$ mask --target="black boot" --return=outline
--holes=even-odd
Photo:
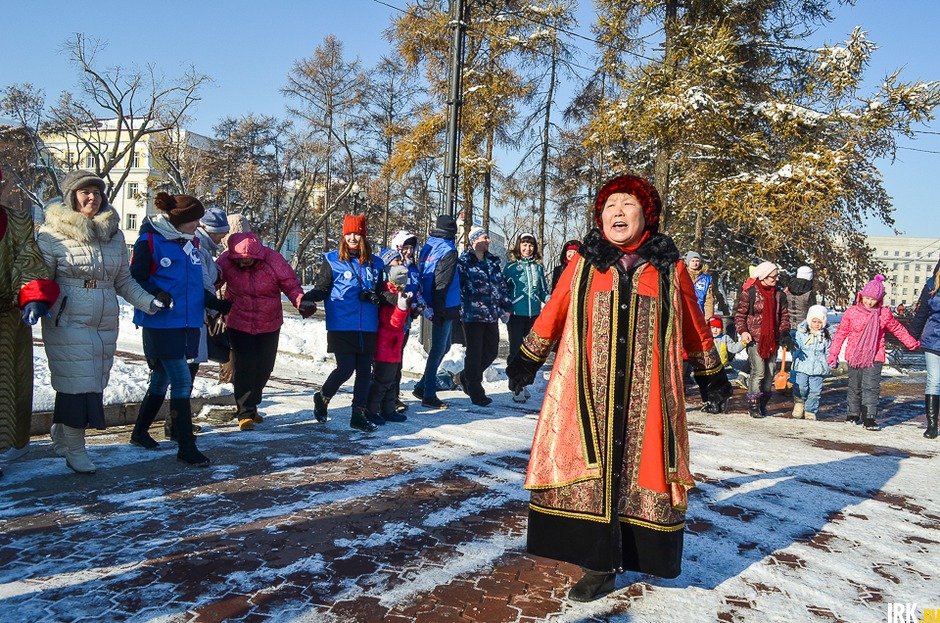
[[[846,423],[859,424],[861,423],[861,416],[857,413],[849,413],[846,418]]]
[[[768,415],[767,406],[771,397],[771,393],[765,392],[760,395],[759,402],[759,409],[762,417],[766,417]]]
[[[196,446],[192,423],[191,401],[187,398],[177,398],[170,401],[171,415],[175,422],[179,446],[176,460],[195,466],[204,467],[210,463],[209,459],[198,450]]]
[[[580,602],[590,602],[614,590],[616,577],[616,573],[596,572],[585,569],[584,575],[570,590],[568,594],[568,598],[573,601]]]
[[[862,423],[865,429],[872,431],[876,431],[880,430],[880,429],[874,417],[874,414],[870,414],[869,408],[863,406],[861,415],[862,419]]]
[[[763,416],[760,407],[760,394],[747,394],[749,410],[748,413],[753,418],[762,418]]]
[[[369,433],[375,432],[379,427],[368,418],[368,412],[366,408],[353,406],[352,409],[352,414],[350,422],[350,427]]]
[[[328,419],[328,404],[331,398],[324,397],[320,391],[314,393],[314,414],[317,421],[324,424]]]
[[[927,428],[924,433],[924,437],[931,439],[937,438],[938,434],[938,412],[940,412],[940,395],[934,395],[926,394],[925,401],[927,424]]]
[[[147,449],[156,449],[160,445],[149,434],[149,429],[156,417],[164,401],[164,395],[156,395],[148,391],[143,399],[139,408],[137,416],[130,440],[131,444]]]

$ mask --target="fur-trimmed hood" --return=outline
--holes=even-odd
[[[97,214],[91,220],[79,212],[70,209],[64,202],[58,201],[52,203],[45,208],[45,223],[43,227],[57,232],[70,239],[86,244],[96,241],[107,242],[111,240],[118,231],[119,223],[119,217],[116,211],[109,205],[103,205]]]
[[[579,250],[579,254],[599,271],[605,272],[625,255],[625,252],[608,241],[599,229],[592,229],[585,238]],[[671,238],[663,234],[655,234],[637,249],[636,254],[661,272],[674,265],[681,258],[678,249]]]

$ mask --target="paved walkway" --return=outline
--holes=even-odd
[[[386,426],[378,437],[355,433],[346,427],[347,410],[338,394],[327,426],[316,423],[308,406],[309,389],[273,384],[267,420],[251,433],[241,433],[229,423],[207,423],[199,443],[214,463],[207,469],[187,468],[173,460],[175,447],[166,441],[152,453],[126,444],[128,429],[112,429],[91,439],[99,472],[93,476],[72,475],[52,452],[47,438],[35,437],[28,456],[6,466],[7,477],[0,481],[0,621],[58,622],[87,621],[245,622],[304,621],[533,623],[547,620],[628,621],[631,604],[657,590],[656,582],[637,581],[622,588],[599,608],[568,605],[564,597],[579,568],[525,555],[526,496],[521,489],[536,405],[515,406],[503,395],[494,410],[454,409],[449,412],[413,412],[407,424]],[[720,597],[723,610],[689,618],[677,611],[664,620],[774,620],[746,616],[749,601],[731,594]],[[884,402],[899,423],[912,419],[919,385],[894,384]],[[750,421],[745,415],[710,416],[690,412],[694,434],[720,435]],[[838,451],[868,455],[874,447],[843,443]],[[696,475],[704,483],[720,482],[721,470]],[[804,620],[842,620],[830,610]],[[709,530],[708,522],[691,522],[691,534]],[[728,512],[749,521],[743,508],[728,506]],[[834,420],[836,392],[825,397]],[[771,412],[785,415],[790,404],[782,401]],[[797,425],[770,417],[776,427]],[[777,564],[794,563],[782,555]]]

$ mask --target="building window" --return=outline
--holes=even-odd
[[[135,182],[130,182],[126,184],[127,188],[127,193],[126,195],[128,199],[135,199],[139,191],[139,183]]]
[[[137,229],[137,215],[133,213],[126,213],[126,225],[125,229],[133,231]]]
[[[132,167],[135,168],[139,168],[141,165],[141,157],[139,152],[134,152],[133,154]]]
[[[888,256],[889,253],[888,250],[884,250],[883,253],[884,256]]]
[[[67,165],[70,167],[74,164],[74,155],[70,152],[66,152],[66,156],[65,160]]]
[[[914,276],[914,280],[913,283],[918,284],[920,283],[920,280],[919,276]]]
[[[899,264],[897,263],[893,263],[893,270],[898,270]]]
[[[903,288],[902,291],[902,295],[905,296],[908,294],[908,290],[907,288]]]
[[[899,251],[897,250],[894,251],[894,256],[897,257],[899,257]]]
[[[896,300],[892,298],[890,302],[891,307],[896,305]]]
[[[905,253],[905,257],[910,257],[910,251],[906,251]]]
[[[903,283],[908,283],[909,279],[909,278],[906,274],[903,278]]]
[[[94,154],[88,152],[85,157],[85,169],[93,169],[95,165],[95,161]]]

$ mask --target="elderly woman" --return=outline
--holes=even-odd
[[[766,261],[759,264],[754,270],[754,281],[743,290],[738,299],[735,315],[735,326],[741,342],[745,344],[751,371],[748,381],[747,395],[751,417],[758,418],[767,416],[767,405],[772,394],[773,382],[773,367],[781,339],[789,339],[790,325],[786,295],[778,285],[779,269],[773,262]]]
[[[527,548],[530,553],[580,565],[586,573],[569,591],[569,599],[588,602],[613,589],[617,571],[631,570],[672,579],[680,573],[688,489],[694,485],[689,467],[689,449],[682,377],[682,348],[688,353],[704,401],[727,400],[731,390],[698,303],[689,275],[671,238],[657,233],[661,202],[656,189],[645,179],[627,175],[613,179],[601,188],[595,202],[596,229],[590,232],[563,274],[551,298],[507,370],[511,391],[529,384],[556,341],[560,342],[533,442],[525,485],[531,492]]]
[[[67,466],[77,473],[94,473],[96,469],[85,448],[85,428],[104,429],[103,390],[107,386],[115,352],[119,321],[118,294],[148,315],[157,311],[156,299],[133,280],[129,271],[127,245],[119,226],[120,217],[105,198],[105,182],[90,171],[77,170],[68,173],[62,184],[63,199],[46,206],[45,221],[37,241],[50,276],[60,286],[61,296],[49,316],[42,319],[43,337],[56,396],[51,434],[56,452],[65,457]]]
[[[256,424],[265,421],[257,408],[276,361],[280,329],[283,323],[282,293],[298,308],[304,318],[314,313],[316,306],[312,301],[303,301],[304,292],[293,269],[280,253],[263,245],[254,233],[235,233],[228,240],[228,249],[219,257],[218,264],[221,271],[221,282],[225,284],[225,299],[233,304],[226,320],[232,351],[233,381],[240,431],[253,430]]]

